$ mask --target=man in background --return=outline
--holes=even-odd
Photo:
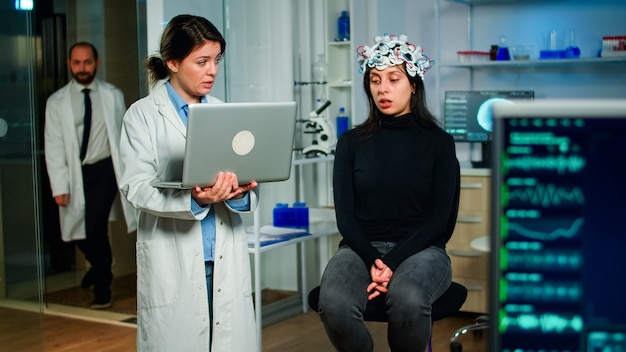
[[[108,221],[112,206],[118,194],[117,179],[118,171],[118,147],[121,124],[126,109],[123,92],[109,83],[96,79],[96,73],[100,63],[96,47],[87,42],[78,42],[70,48],[67,64],[73,78],[69,83],[51,95],[46,102],[44,136],[45,159],[53,197],[59,208],[61,233],[64,241],[76,243],[91,266],[80,283],[84,289],[94,286],[94,298],[91,305],[92,309],[105,309],[112,305],[111,285],[112,279],[112,254],[108,234]],[[136,226],[134,210],[126,202],[122,201],[128,232],[134,231]]]

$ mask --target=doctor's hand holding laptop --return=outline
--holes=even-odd
[[[196,186],[191,189],[193,199],[200,205],[203,205],[220,202],[230,199],[239,199],[244,197],[245,193],[257,187],[258,184],[255,180],[245,185],[239,185],[238,183],[236,174],[229,172],[220,172],[213,186],[205,187]]]
[[[242,197],[246,192],[257,187],[258,183],[288,180],[290,175],[296,116],[296,102],[257,102],[253,103],[190,104],[189,109],[186,141],[181,180],[155,180],[150,184],[159,188],[192,189],[192,197],[211,203],[226,199]]]

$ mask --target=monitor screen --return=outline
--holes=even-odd
[[[444,118],[445,130],[454,137],[455,141],[464,142],[487,142],[492,140],[493,124],[492,112],[491,109],[494,104],[500,102],[510,102],[516,99],[533,99],[534,95],[534,91],[500,91],[485,90],[481,91],[445,91]]]
[[[490,285],[490,314],[492,318],[489,336],[489,350],[507,352],[626,351],[626,280],[624,276],[626,255],[626,100],[575,100],[537,101],[494,105],[494,126],[492,184],[492,199]]]

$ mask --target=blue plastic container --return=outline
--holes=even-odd
[[[273,211],[273,226],[280,227],[292,227],[301,228],[309,226],[309,210],[305,203],[301,202],[293,203],[293,207],[289,207],[288,203],[277,203]]]
[[[564,50],[541,50],[540,53],[540,59],[559,59],[566,58],[566,51]]]

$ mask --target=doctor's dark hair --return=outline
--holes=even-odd
[[[225,39],[216,27],[207,19],[199,16],[189,15],[179,15],[172,18],[167,25],[162,35],[160,45],[160,55],[149,56],[145,63],[149,75],[148,80],[153,84],[169,76],[169,71],[166,62],[172,60],[177,61],[181,61],[185,58],[197,47],[208,41],[219,42],[221,51],[220,56],[224,53],[226,45]]]
[[[420,75],[410,76],[407,72],[405,64],[401,64],[401,68],[414,90],[414,94],[411,95],[410,104],[410,109],[416,122],[420,125],[426,128],[441,128],[435,116],[428,109],[426,101],[426,95],[424,83]],[[367,119],[360,125],[362,132],[366,135],[373,133],[380,125],[380,117],[383,113],[378,108],[375,103],[375,99],[370,89],[370,72],[373,68],[367,67],[363,76],[363,88],[368,100],[369,112]]]
[[[89,48],[92,50],[94,59],[97,60],[98,58],[98,52],[96,48],[93,44],[90,43],[85,41],[81,41],[76,43],[71,46],[68,52],[68,58],[71,58],[72,51],[76,48],[78,47],[82,47]]]

